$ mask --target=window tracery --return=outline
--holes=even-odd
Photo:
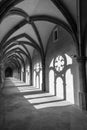
[[[65,62],[63,56],[60,55],[56,57],[55,62],[55,67],[56,71],[61,72],[64,68]]]

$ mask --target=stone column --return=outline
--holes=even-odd
[[[19,70],[20,76],[20,82],[21,80],[21,66]]]
[[[23,78],[24,83],[25,82],[26,74],[26,69],[24,65],[24,67]]]
[[[0,53],[0,90],[2,87],[2,53]]]
[[[42,89],[45,93],[46,90],[45,81],[45,58],[42,62]]]
[[[4,71],[4,65],[2,64],[0,64],[0,89],[3,88],[5,78]]]
[[[1,64],[0,67],[0,90],[2,86],[2,80],[1,69]]]
[[[80,108],[83,110],[86,110],[87,108],[87,92],[86,79],[86,57],[78,57],[77,59],[79,67],[79,72],[80,86],[79,99]]]
[[[33,83],[32,78],[32,63],[30,63],[30,85],[32,86]]]

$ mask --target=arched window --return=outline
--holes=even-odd
[[[30,67],[29,64],[26,68],[26,83],[30,85]]]
[[[21,79],[23,82],[23,79],[24,69],[22,65],[21,72]]]
[[[42,66],[41,62],[37,62],[34,66],[33,79],[33,81],[34,87],[42,89]]]
[[[50,93],[55,95],[59,97],[61,99],[65,99],[73,103],[74,103],[74,91],[73,80],[73,76],[71,70],[72,62],[72,58],[68,55],[67,54],[61,55],[60,54],[58,55],[51,60],[51,62],[49,66],[49,91]]]

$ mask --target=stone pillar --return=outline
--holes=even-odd
[[[32,78],[32,63],[30,63],[30,85],[32,86],[33,83]]]
[[[1,62],[2,64],[1,60],[2,62],[1,54],[0,52],[0,90],[1,88],[2,82],[1,71]]]
[[[1,64],[0,67],[0,90],[2,86],[2,80],[1,69]]]
[[[79,67],[79,72],[80,86],[79,99],[80,108],[83,110],[86,110],[87,108],[87,92],[86,79],[86,57],[78,57],[77,59]]]
[[[24,65],[24,67],[23,78],[24,83],[25,82],[26,74],[26,69]]]
[[[3,88],[5,78],[4,73],[4,65],[0,64],[0,89]]]
[[[20,82],[21,80],[21,68],[19,69],[20,77]]]
[[[42,91],[46,92],[44,91],[46,91],[45,80],[45,58],[42,62]]]

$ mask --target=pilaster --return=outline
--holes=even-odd
[[[79,100],[80,108],[83,110],[87,110],[87,92],[86,79],[86,62],[87,58],[85,57],[78,57],[77,60],[79,67],[79,72],[80,86],[79,96]]]

